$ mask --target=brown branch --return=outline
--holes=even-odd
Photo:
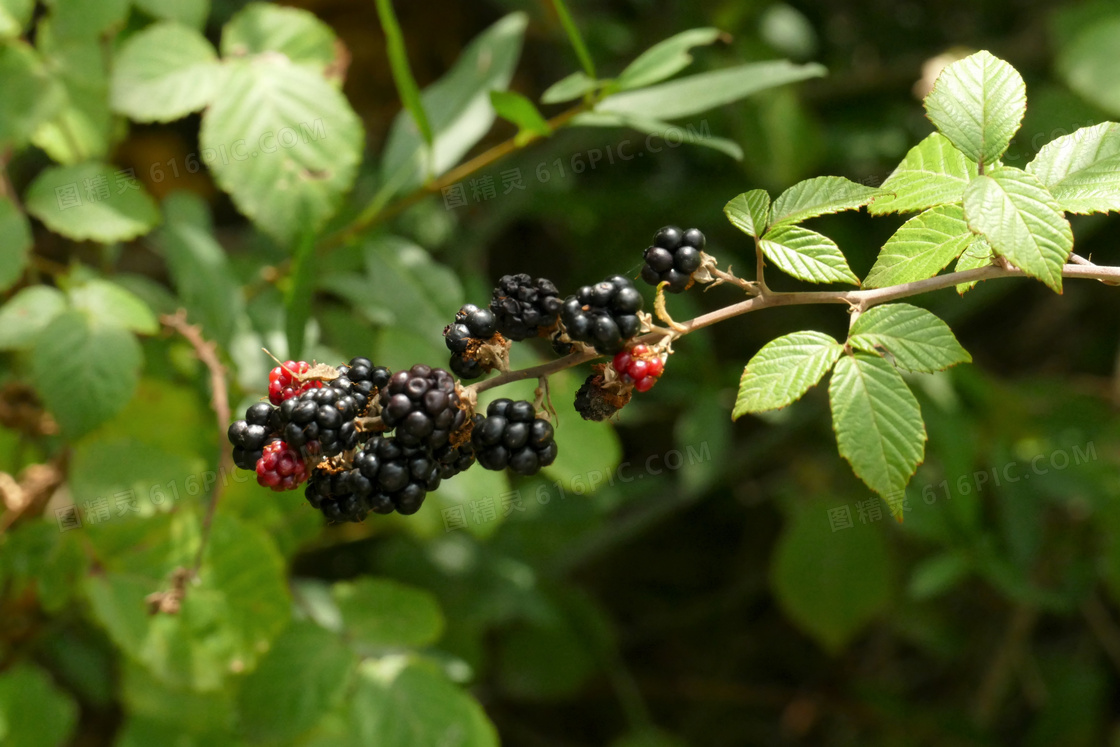
[[[185,310],[181,309],[172,315],[164,315],[159,318],[163,325],[179,334],[190,344],[199,360],[206,366],[210,374],[212,395],[211,405],[216,417],[219,434],[224,434],[231,418],[225,368],[219,359],[216,344],[204,338],[199,326],[188,324]],[[220,478],[215,484],[210,503],[203,520],[200,544],[191,575],[197,577],[209,539],[213,518],[220,500],[225,480]],[[231,447],[225,437],[219,437],[220,456],[219,465],[219,475],[231,474],[233,470]]]
[[[743,314],[771,307],[823,304],[844,304],[861,313],[872,306],[969,282],[1003,278],[1023,278],[1027,276],[1018,269],[993,266],[950,273],[926,279],[883,288],[851,291],[787,292],[764,291],[752,298],[708,313],[679,324],[672,330],[656,330],[636,339],[635,343],[654,344],[669,336],[674,339]],[[601,356],[592,350],[571,355],[529,368],[507,372],[468,387],[479,393],[511,382],[552,374],[584,363]],[[1120,267],[1092,265],[1066,264],[1063,268],[1063,278],[1094,279],[1104,282],[1120,280]]]
[[[386,207],[382,205],[380,193],[366,206],[350,224],[320,241],[317,248],[321,250],[330,250],[342,245],[364,231],[398,214],[425,198],[438,194],[445,188],[457,182],[542,138],[539,134],[519,141],[517,135],[494,146],[468,161],[461,164],[444,175],[417,188],[407,195]],[[573,118],[588,109],[585,103],[571,108],[548,120],[549,127],[554,130],[564,126]]]

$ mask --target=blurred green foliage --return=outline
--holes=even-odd
[[[721,213],[726,201],[751,188],[779,191],[804,178],[834,173],[873,187],[932,129],[919,103],[935,75],[922,66],[942,54],[990,48],[1027,80],[1028,114],[1003,160],[1021,168],[1052,138],[1120,116],[1119,12],[1113,2],[785,3],[758,1],[568,3],[525,1],[394,3],[404,49],[435,148],[401,106],[376,3],[249,4],[235,0],[0,0],[0,469],[37,499],[25,508],[0,481],[0,745],[199,745],[614,745],[1096,745],[1120,743],[1120,482],[1115,288],[1069,281],[1060,297],[1034,282],[983,283],[962,298],[949,289],[914,300],[948,322],[975,364],[906,380],[919,401],[930,439],[899,524],[839,457],[822,388],[787,410],[730,421],[741,370],[760,347],[783,334],[813,329],[841,339],[849,323],[842,307],[791,307],[735,320],[681,339],[659,386],[629,404],[615,425],[583,423],[569,407],[585,371],[552,377],[561,459],[543,475],[525,479],[472,469],[430,497],[420,514],[328,528],[299,494],[274,494],[218,466],[222,435],[209,408],[209,374],[184,339],[161,331],[156,317],[184,307],[227,365],[235,412],[261,397],[272,362],[259,350],[332,362],[363,354],[388,367],[447,363],[440,331],[463,301],[484,302],[496,276],[521,271],[554,279],[563,292],[613,273],[635,275],[649,234],[667,222],[700,226],[720,261],[749,269],[754,247]],[[813,219],[862,278],[903,218],[847,214]],[[1096,214],[1072,219],[1078,253],[1111,265],[1117,219]],[[414,189],[510,138],[523,147],[411,199]],[[673,316],[685,319],[739,299],[728,287],[672,299]],[[175,591],[176,570],[202,563],[173,613],[149,614],[151,594]],[[573,103],[616,96],[601,113],[555,122]],[[203,517],[217,485],[222,497],[202,556]],[[548,349],[518,346],[516,368],[544,360]],[[641,52],[686,30],[653,66]],[[296,148],[281,143],[276,121],[291,125]],[[525,382],[501,389],[502,396],[531,396]]]

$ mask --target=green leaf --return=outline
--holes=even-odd
[[[645,87],[669,78],[689,66],[694,61],[689,52],[693,47],[711,45],[721,36],[720,30],[715,28],[698,28],[681,32],[652,46],[627,66],[615,81],[618,91]]]
[[[232,58],[256,55],[271,52],[283,54],[293,63],[306,66],[321,74],[336,63],[337,39],[333,30],[311,12],[299,8],[279,6],[268,3],[254,2],[245,6],[223,27],[220,48],[223,58]]]
[[[900,494],[924,457],[924,445],[927,437],[918,402],[895,367],[878,356],[857,353],[852,356],[844,356],[836,363],[829,389],[834,428],[841,456],[850,463],[856,475],[873,490],[888,499]]]
[[[837,245],[830,239],[814,231],[795,225],[782,225],[767,231],[760,243],[764,255],[780,269],[798,279],[816,283],[844,282],[859,285],[859,280],[852,272]]]
[[[498,115],[518,126],[519,130],[516,140],[518,145],[524,145],[536,137],[545,137],[552,133],[552,128],[529,99],[517,93],[509,91],[490,91],[490,97],[491,103]]]
[[[217,341],[223,348],[229,345],[238,319],[244,312],[243,294],[223,248],[214,238],[207,203],[194,193],[179,191],[171,194],[164,202],[165,224],[154,236],[154,243],[167,263],[172,282],[192,322],[200,323],[207,338]]]
[[[723,211],[733,225],[752,237],[759,237],[767,230],[769,223],[770,196],[765,190],[757,189],[740,194],[725,205]]]
[[[252,741],[277,743],[288,742],[309,729],[341,701],[358,660],[337,636],[310,622],[294,622],[276,640],[255,671],[248,676],[242,686],[238,698],[241,727]]]
[[[149,194],[128,174],[117,170],[109,164],[91,162],[75,166],[52,167],[44,170],[31,184],[26,195],[26,206],[29,213],[43,222],[51,231],[75,240],[89,240],[106,243],[131,240],[147,233],[156,226],[160,218],[158,207]]]
[[[360,679],[352,700],[349,716],[351,723],[349,730],[356,744],[384,747],[418,747],[422,745],[454,744],[458,747],[498,747],[499,741],[496,731],[477,702],[448,681],[443,675],[419,664],[402,664],[397,661],[376,662],[371,660],[364,663],[360,669]]]
[[[70,739],[78,718],[78,707],[71,697],[54,685],[47,673],[35,665],[27,663],[20,663],[0,674],[0,741],[13,747],[57,747]]]
[[[656,136],[666,141],[671,148],[683,143],[705,146],[725,154],[737,160],[742,160],[743,156],[742,148],[732,140],[711,135],[706,120],[700,127],[676,125],[663,121],[646,117],[592,111],[582,113],[569,120],[569,126],[606,127],[626,127],[635,129],[646,134]]]
[[[970,228],[985,237],[995,253],[1002,256],[1025,273],[1040,280],[1056,292],[1062,292],[1062,268],[1071,253],[1073,244],[1072,230],[1054,198],[1037,177],[1017,169],[1001,168],[973,180],[965,192],[964,209]]]
[[[181,118],[208,105],[220,86],[222,69],[213,46],[197,31],[176,22],[167,21],[154,24],[132,36],[121,46],[115,57],[110,87],[111,108],[139,122],[166,122]]]
[[[963,198],[963,192],[970,179],[977,174],[977,164],[962,153],[944,136],[939,133],[932,133],[910,150],[900,164],[880,187],[880,195],[873,200],[868,207],[868,212],[873,215],[883,215],[894,212],[910,212],[950,203],[959,203]]]
[[[210,12],[210,0],[133,0],[133,4],[139,9],[153,17],[159,19],[179,22],[196,29],[202,29]]]
[[[244,740],[228,733],[207,731],[199,733],[187,733],[177,724],[157,720],[147,717],[130,714],[120,728],[113,743],[113,747],[150,747],[154,745],[173,745],[177,747],[245,747]]]
[[[162,682],[199,691],[217,690],[232,673],[251,670],[290,620],[290,603],[282,558],[264,531],[220,513],[215,516],[198,583],[189,585],[179,615],[148,615],[144,597],[169,585],[166,579],[148,575],[124,554],[115,558],[118,571],[87,577],[84,590],[95,617],[117,646]],[[160,517],[135,522],[142,530],[147,522],[158,526]],[[154,539],[141,540],[140,549]],[[134,542],[125,547],[134,552]]]
[[[1044,146],[1032,162],[1027,165],[1026,171],[1036,176],[1055,198],[1060,211],[1081,214],[1116,211],[1120,210],[1120,123],[1106,122],[1090,127],[1082,128],[1069,135],[1057,138]]]
[[[227,62],[229,71],[211,106],[203,115],[200,139],[204,156],[219,186],[230,194],[236,206],[262,230],[287,246],[306,231],[317,231],[340,206],[343,195],[353,184],[364,143],[361,123],[344,96],[317,73],[280,56],[261,56]]]
[[[173,741],[179,747],[181,739],[191,735],[212,736],[214,731],[231,731],[235,722],[235,697],[230,688],[206,692],[196,692],[188,688],[168,686],[135,662],[124,659],[120,667],[120,702],[130,717],[138,717],[175,728],[178,733]],[[159,744],[166,740],[155,740],[147,744]]]
[[[596,111],[651,117],[666,120],[679,119],[737,101],[767,89],[825,75],[827,69],[817,64],[796,65],[783,60],[749,63],[730,68],[697,74],[641,89],[619,93],[607,97],[596,107]]]
[[[587,47],[580,32],[563,0],[552,0],[552,4],[585,73],[593,79],[597,77],[594,64]]]
[[[0,40],[16,38],[21,35],[24,29],[30,21],[35,7],[35,0],[0,0]]]
[[[88,314],[92,323],[98,325],[113,326],[143,334],[152,335],[159,331],[159,323],[149,307],[133,293],[110,281],[95,278],[71,288],[68,293],[73,307]]]
[[[77,586],[88,571],[89,560],[74,535],[62,533],[54,521],[23,522],[7,534],[0,561],[0,573],[10,585],[8,595],[12,599],[30,587],[46,612],[57,613],[71,603]]]
[[[886,609],[892,595],[892,560],[883,531],[831,530],[826,505],[818,502],[794,515],[784,529],[775,549],[770,572],[770,585],[784,612],[804,631],[830,652],[839,652],[871,620]]]
[[[376,310],[372,317],[381,316],[386,325],[400,325],[415,334],[431,336],[436,329],[442,329],[440,320],[451,318],[462,302],[463,290],[456,274],[449,268],[434,261],[426,251],[402,238],[390,236],[380,236],[370,242],[364,251],[367,273],[362,292],[367,297],[364,305]]]
[[[124,25],[130,6],[130,0],[100,0],[92,3],[87,0],[47,0],[47,4],[53,10],[50,17],[54,31],[61,37],[72,37],[97,38]]]
[[[592,78],[582,71],[577,71],[555,83],[545,90],[541,97],[541,103],[550,104],[562,103],[579,98],[598,87],[599,82]]]
[[[951,552],[943,553],[921,561],[913,569],[907,589],[908,596],[914,600],[920,601],[934,598],[949,590],[967,576],[973,566],[965,552]]]
[[[439,176],[458,164],[461,159],[491,128],[496,115],[488,97],[491,90],[505,90],[512,78],[520,53],[528,17],[522,13],[511,13],[493,25],[473,40],[462,52],[449,72],[423,91],[421,100],[430,122],[434,139],[432,147],[428,148],[410,116],[404,111],[394,119],[383,153],[379,176],[388,196],[413,189],[421,185],[429,175]]]
[[[143,360],[139,344],[130,332],[115,326],[94,326],[81,311],[71,310],[58,315],[39,335],[32,353],[32,369],[35,386],[43,400],[68,437],[76,439],[111,417],[126,405],[134,392]]]
[[[74,165],[90,159],[106,159],[115,140],[122,135],[122,123],[109,109],[109,58],[97,37],[80,36],[74,37],[56,34],[51,24],[41,24],[37,31],[37,45],[44,55],[44,64],[60,85],[61,107],[49,121],[42,122],[32,135],[32,142],[47,152],[55,161],[67,165]]]
[[[49,74],[35,50],[21,40],[0,43],[0,101],[5,102],[0,108],[0,148],[21,148],[39,125],[54,116],[64,102],[62,87]]]
[[[444,620],[437,601],[429,592],[407,586],[391,580],[366,577],[353,582],[338,582],[333,585],[332,593],[341,614],[344,628],[354,642],[373,649],[392,647],[423,647],[437,642],[444,631]]]
[[[35,285],[21,290],[0,308],[0,350],[19,350],[29,348],[35,343],[43,329],[59,314],[65,310],[67,305],[64,294],[51,286]]]
[[[907,221],[883,246],[875,263],[862,285],[867,288],[879,288],[933,277],[959,256],[976,239],[965,220],[963,208],[957,205],[943,205],[928,210]]]
[[[731,419],[737,419],[746,413],[754,413],[783,408],[798,400],[829,371],[843,351],[843,347],[831,336],[813,331],[804,331],[785,335],[772,341],[759,350],[744,369]]]
[[[964,251],[957,261],[953,271],[963,271],[990,266],[994,258],[990,246],[983,237],[976,237],[975,241]],[[979,281],[974,281],[966,283],[960,283],[956,285],[957,293],[963,296],[965,292],[972,289]]]
[[[971,362],[971,356],[960,345],[946,323],[927,310],[903,302],[872,307],[859,316],[850,330],[849,343],[856,349],[875,354],[880,347],[889,352],[898,366],[908,371],[929,373],[942,370],[957,364]]]
[[[786,190],[774,201],[771,213],[771,225],[796,224],[813,217],[859,208],[866,205],[880,193],[878,189],[853,182],[843,177],[830,176],[813,178],[799,182]]]
[[[1069,87],[1086,100],[1116,115],[1120,115],[1120,89],[1116,75],[1115,41],[1120,31],[1120,16],[1113,13],[1108,17],[1097,19],[1081,28],[1057,55],[1056,69]],[[1096,7],[1108,7],[1105,2]]]
[[[311,316],[312,298],[314,292],[316,275],[314,233],[306,232],[295,249],[291,270],[291,281],[284,295],[285,319],[285,334],[288,347],[288,356],[299,359],[302,354],[308,320]]]
[[[433,144],[433,133],[420,96],[420,92],[410,68],[404,38],[395,14],[391,0],[375,0],[377,10],[386,39],[387,51],[391,70],[401,101],[417,127],[426,145],[431,148]]]
[[[1006,150],[1024,115],[1026,106],[1025,84],[1017,71],[1009,64],[985,51],[980,51],[945,67],[925,101],[927,115],[941,133],[971,160],[986,165],[994,164]]]
[[[5,197],[0,197],[0,291],[5,291],[17,282],[23,274],[24,269],[27,265],[29,252],[32,246],[32,237],[29,223],[26,217],[13,202]]]

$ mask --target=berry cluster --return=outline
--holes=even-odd
[[[270,402],[274,405],[279,405],[284,401],[309,389],[322,387],[322,381],[312,380],[301,383],[296,376],[308,373],[311,367],[309,363],[302,361],[298,362],[290,360],[270,370],[268,393]]]
[[[570,339],[591,344],[599,353],[612,354],[622,349],[626,341],[640,333],[641,323],[637,315],[643,305],[643,298],[627,278],[616,275],[598,284],[580,288],[577,294],[566,298],[561,308],[560,316]]]
[[[479,463],[486,469],[495,470],[510,469],[515,473],[528,476],[536,474],[541,468],[552,464],[558,454],[552,426],[547,420],[536,418],[534,405],[527,401],[513,401],[503,398],[491,402],[484,416],[476,416],[471,436],[471,442]]]
[[[519,341],[536,336],[542,331],[554,326],[561,307],[560,295],[552,281],[544,278],[532,279],[527,273],[502,276],[493,293],[489,308],[496,317],[498,331],[509,340]]]
[[[616,354],[612,361],[612,367],[620,376],[625,383],[632,383],[637,392],[645,392],[652,388],[664,370],[664,361],[661,355],[653,353],[647,345],[639,344]]]
[[[551,421],[536,414],[542,403],[497,399],[484,412],[474,415],[475,396],[454,379],[472,380],[494,369],[508,370],[509,341],[546,337],[559,356],[583,351],[582,343],[614,358],[609,365],[599,362],[577,393],[574,407],[587,420],[610,418],[629,402],[633,392],[647,392],[663,373],[666,354],[630,341],[642,331],[643,298],[630,280],[617,274],[595,285],[585,286],[563,300],[553,282],[521,273],[501,277],[487,308],[464,304],[443,332],[451,357],[448,371],[419,364],[395,374],[361,356],[337,368],[288,360],[269,372],[268,401],[254,404],[227,430],[236,466],[256,471],[258,483],[274,490],[290,490],[306,482],[306,500],[331,521],[362,521],[371,513],[416,513],[431,490],[477,463],[487,469],[534,475],[557,459],[557,446]],[[654,285],[665,282],[670,293],[687,289],[703,263],[704,234],[669,226],[658,231],[645,254],[640,277]]]
[[[480,308],[472,304],[465,304],[456,314],[454,323],[444,328],[445,344],[452,353],[449,366],[453,372],[462,379],[475,379],[487,371],[477,357],[479,346],[492,338],[498,330],[495,315],[492,311]]]
[[[701,265],[701,252],[705,245],[705,236],[699,229],[693,228],[683,231],[675,226],[667,226],[660,229],[654,236],[653,245],[645,250],[641,276],[644,281],[656,287],[662,282],[667,282],[666,291],[673,293],[680,293],[687,289],[691,283],[691,276]]]

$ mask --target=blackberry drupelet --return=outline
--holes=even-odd
[[[233,447],[233,461],[237,467],[248,470],[254,470],[266,444],[278,435],[281,426],[277,409],[267,403],[261,402],[250,406],[246,412],[246,418],[230,425],[227,435]]]
[[[653,245],[645,250],[644,255],[645,262],[641,270],[641,278],[651,285],[656,286],[663,282],[667,282],[666,291],[673,293],[683,292],[691,282],[691,275],[701,266],[701,252],[705,245],[705,237],[699,229],[693,228],[683,231],[675,226],[667,226],[660,229],[654,236]]]
[[[553,326],[560,310],[561,300],[555,285],[550,280],[543,278],[533,279],[526,273],[502,276],[493,292],[489,308],[497,318],[497,330],[508,339],[518,341],[538,335],[541,329]]]
[[[391,377],[381,399],[381,418],[385,425],[396,430],[396,437],[402,445],[409,447],[424,446],[434,450],[447,444],[451,433],[464,425],[466,417],[455,390],[455,379],[445,370],[424,365],[416,365],[407,371],[399,371]]]
[[[308,474],[306,464],[299,453],[281,440],[274,440],[264,447],[262,455],[255,465],[258,484],[276,491],[282,491],[294,489],[307,480]]]
[[[534,406],[528,401],[512,401],[508,399],[498,399],[489,404],[486,417],[477,417],[472,433],[471,442],[480,465],[491,470],[510,469],[516,473],[526,476],[536,474],[543,467],[552,464],[558,454],[552,426],[547,420],[536,418]]]
[[[637,312],[643,308],[643,298],[626,277],[615,275],[596,285],[582,287],[577,294],[566,299],[561,307],[561,317],[569,338],[591,344],[599,353],[612,354],[622,349],[626,341],[639,333],[641,325]]]

